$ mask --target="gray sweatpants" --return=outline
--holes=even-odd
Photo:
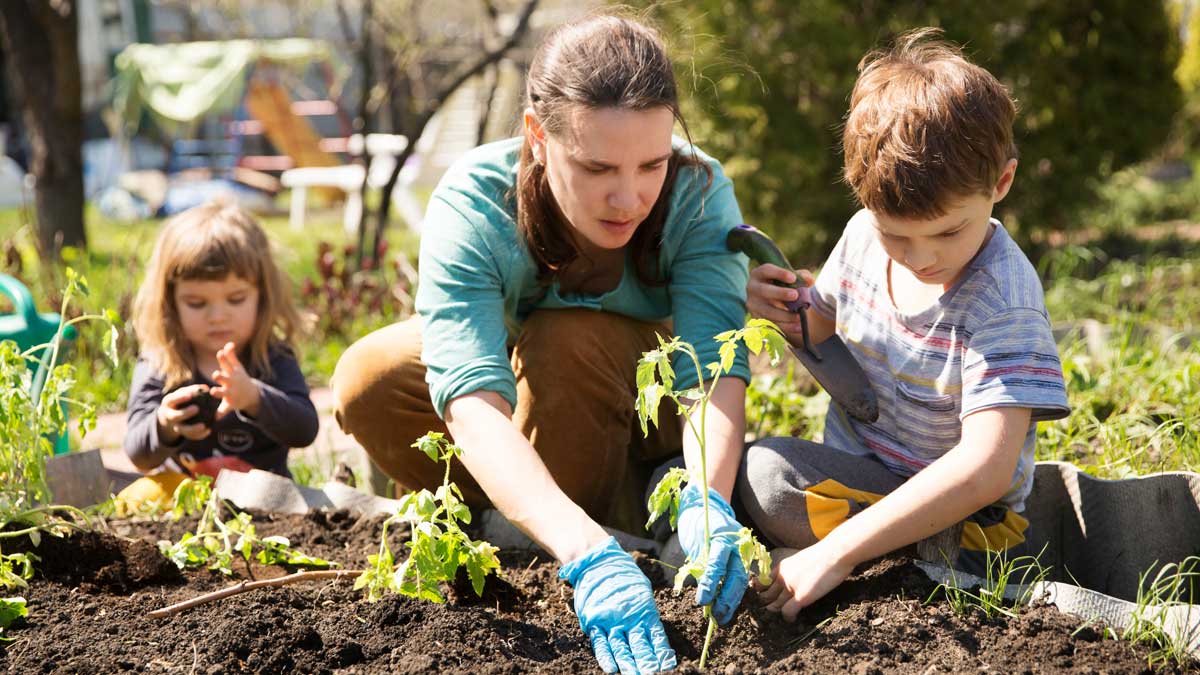
[[[774,545],[793,548],[805,548],[820,540],[836,527],[894,490],[905,481],[872,456],[854,455],[832,447],[794,438],[767,438],[750,444],[744,454],[735,489],[735,499],[757,532]],[[1028,523],[1021,515],[1000,504],[993,504],[967,517],[961,525],[918,545],[919,555],[934,562],[951,564],[961,570],[981,575],[985,572],[987,551],[1002,552],[1011,561],[1015,548],[1024,541]]]

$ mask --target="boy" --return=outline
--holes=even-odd
[[[1036,422],[1064,417],[1068,411],[1060,363],[1044,305],[1043,290],[1032,266],[991,212],[1012,186],[1017,164],[1012,135],[1015,106],[1004,87],[987,71],[970,63],[934,29],[924,29],[901,36],[891,51],[868,54],[861,63],[843,135],[845,178],[864,208],[851,219],[814,286],[807,318],[815,342],[837,331],[869,376],[880,403],[880,418],[872,424],[855,421],[831,403],[822,445],[791,438],[763,440],[746,451],[738,481],[744,507],[761,533],[778,546],[799,549],[778,562],[772,583],[759,597],[787,619],[840,584],[857,564],[927,538],[962,522],[960,568],[981,573],[986,550],[1004,551],[1022,542],[1028,523],[1020,514],[1032,486]],[[747,308],[794,334],[800,321],[783,306],[797,291],[772,285],[770,280],[794,281],[793,273],[767,264],[752,271]]]

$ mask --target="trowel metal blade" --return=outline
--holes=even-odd
[[[858,420],[869,423],[876,422],[879,414],[878,400],[865,373],[840,337],[834,334],[820,343],[812,346],[820,360],[815,358],[802,346],[790,345],[792,353],[797,357],[813,377],[829,394],[832,400],[843,407],[849,415]]]

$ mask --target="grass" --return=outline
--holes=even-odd
[[[67,263],[88,278],[93,292],[86,305],[93,308],[106,307],[116,309],[124,323],[121,327],[121,359],[116,369],[107,364],[93,345],[104,344],[98,337],[84,334],[70,360],[79,368],[78,394],[95,403],[100,412],[118,412],[125,408],[137,348],[129,324],[131,303],[152,251],[161,218],[125,223],[110,221],[89,206],[86,216],[89,240],[88,252],[66,251]],[[274,243],[278,262],[292,280],[300,303],[299,287],[304,278],[317,278],[317,245],[324,240],[338,250],[351,243],[340,222],[340,212],[310,212],[310,220],[303,230],[291,230],[285,215],[259,218]],[[27,213],[20,210],[0,210],[0,266],[7,259],[19,261],[20,271],[14,270],[12,262],[0,267],[0,272],[15,273],[28,285],[41,312],[55,308],[63,270],[40,263]],[[357,337],[403,317],[360,312],[348,319],[336,334],[312,334],[298,344],[302,369],[314,387],[326,384],[341,353]],[[394,222],[389,232],[390,255],[404,254],[415,260],[417,237]],[[0,297],[0,312],[12,311],[6,297]]]
[[[1066,336],[1059,344],[1071,411],[1069,418],[1042,425],[1037,450],[1038,458],[1072,462],[1100,478],[1120,478],[1164,471],[1200,469],[1200,433],[1193,421],[1200,418],[1200,335],[1192,322],[1200,312],[1200,265],[1191,259],[1157,255],[1109,262],[1099,248],[1064,250],[1042,265],[1051,273],[1046,285],[1047,306],[1054,322],[1078,322],[1089,318],[1099,323],[1090,342],[1082,336]]]
[[[289,454],[288,461],[288,467],[296,484],[320,489],[328,482],[334,479],[339,467],[339,463],[343,458],[335,452],[323,451],[294,451]],[[366,479],[361,470],[350,467],[347,463],[346,467],[350,472],[356,486],[366,486]]]
[[[988,620],[1002,616],[1012,619],[1034,599],[1035,586],[1049,577],[1051,570],[1041,564],[1037,556],[1022,556],[1009,560],[1006,553],[987,550],[985,564],[986,576],[983,586],[975,592],[960,585],[951,568],[951,582],[939,584],[927,600],[927,605],[940,591],[950,607],[956,614],[964,614],[976,607]],[[1005,598],[1011,589],[1013,598]]]
[[[1153,566],[1140,576],[1138,595],[1129,626],[1122,633],[1121,637],[1132,642],[1148,644],[1152,649],[1148,659],[1151,668],[1173,662],[1183,667],[1192,663],[1193,656],[1189,651],[1190,642],[1196,638],[1195,629],[1187,627],[1194,617],[1197,583],[1200,579],[1200,558],[1192,556],[1178,563],[1167,564],[1155,571]],[[1182,609],[1182,621],[1172,624],[1169,614]]]
[[[794,436],[802,438],[818,438],[823,434],[825,414],[830,399],[827,393],[817,388],[814,382],[802,372],[797,373],[797,360],[786,355],[783,362],[787,366],[761,370],[756,367],[753,379],[747,391],[747,434],[754,438],[777,436]]]

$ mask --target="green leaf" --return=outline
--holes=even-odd
[[[689,476],[688,472],[682,468],[674,467],[668,471],[655,487],[650,496],[647,505],[650,516],[646,523],[647,529],[666,512],[670,512],[670,525],[673,531],[677,522],[679,503],[679,496]]]
[[[371,583],[374,571],[373,569],[367,568],[355,579],[355,581],[351,589],[356,591],[361,589]]]
[[[645,352],[640,360],[637,373],[637,386],[641,389],[653,382],[656,374],[659,382],[668,390],[673,386],[675,375],[670,362],[670,352],[678,346],[678,342],[664,343],[661,337],[659,337],[661,348]]]
[[[788,352],[788,344],[785,337],[777,326],[769,320],[756,318],[748,321],[746,327],[742,329],[743,339],[754,354],[758,354],[764,346],[769,350],[772,365],[776,364],[781,357]]]
[[[638,415],[643,435],[648,436],[648,423],[652,423],[657,427],[660,402],[665,393],[664,389],[661,385],[652,382],[639,390],[635,405]]]
[[[437,509],[437,501],[434,496],[427,490],[422,490],[417,494],[416,503],[417,513],[424,518],[430,517]]]
[[[689,576],[698,580],[702,576],[704,569],[703,565],[698,562],[690,561],[679,568],[674,579],[673,589],[677,593],[682,590],[683,584]]]
[[[288,549],[288,554],[285,562],[290,565],[317,568],[327,568],[340,566],[339,563],[310,556],[294,549]]]
[[[410,445],[425,453],[433,461],[449,462],[452,457],[461,457],[462,451],[459,446],[449,443],[441,432],[429,432]]]
[[[427,584],[423,583],[415,597],[439,604],[445,604],[445,599],[438,588],[436,584]]]
[[[759,584],[763,586],[769,585],[771,581],[772,561],[766,546],[757,540],[750,529],[745,527],[738,531],[736,544],[746,572],[751,574],[753,566],[757,566],[758,580]]]
[[[487,574],[500,569],[500,563],[496,553],[499,549],[486,541],[469,542],[469,554],[467,558],[467,571],[476,595],[481,596]]]
[[[470,524],[472,518],[469,507],[465,504],[459,503],[455,507],[451,515],[460,522],[464,524]]]
[[[191,515],[200,511],[212,497],[212,478],[207,476],[197,476],[199,477],[186,479],[179,484],[173,495],[174,505],[172,510],[173,516],[176,521],[187,515]]]
[[[444,434],[437,432],[427,432],[410,446],[418,449],[429,457],[433,461],[439,461],[442,447],[445,445]]]
[[[394,591],[398,588],[393,581],[393,558],[390,550],[385,547],[381,554],[372,554],[368,556],[368,565],[364,573],[357,578],[354,585],[355,591],[367,587],[368,591],[368,602],[374,602],[381,598],[384,592],[389,589]]]
[[[636,371],[636,386],[640,390],[652,384],[656,383],[655,374],[655,363],[653,355],[657,353],[653,350],[645,353],[638,363]]]
[[[106,354],[109,360],[115,368],[119,365],[119,353],[118,349],[119,331],[115,325],[109,325],[109,338],[106,347]]]
[[[657,364],[658,376],[664,388],[669,390],[674,386],[675,374],[669,358],[665,355]]]
[[[253,552],[253,538],[242,534],[238,539],[234,546],[234,549],[242,554],[244,560],[249,561]],[[258,557],[261,562],[262,554],[261,550]]]
[[[28,615],[28,611],[25,598],[21,597],[8,597],[6,598],[0,598],[0,634],[15,622],[15,621]]]
[[[736,342],[723,342],[719,347],[720,371],[726,373],[731,369],[734,363],[736,354],[737,346]]]
[[[221,572],[224,576],[230,576],[233,574],[232,565],[232,557],[229,551],[222,549],[215,552],[211,557],[212,562],[208,569]]]

